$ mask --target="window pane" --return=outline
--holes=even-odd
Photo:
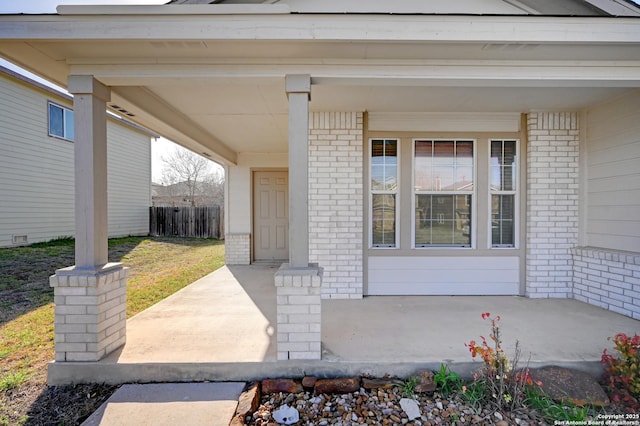
[[[454,145],[454,141],[434,141],[433,156],[433,175],[434,181],[432,190],[439,191],[450,191],[455,189],[454,180],[454,166],[455,162]]]
[[[456,144],[456,156],[455,160],[456,166],[456,175],[455,190],[460,191],[473,191],[473,142],[469,141],[458,141]]]
[[[415,213],[416,223],[415,246],[462,246],[467,247],[471,245],[471,195],[430,195],[418,194],[416,198],[416,209]]]
[[[64,116],[65,138],[72,141],[74,140],[74,115],[73,111],[69,110],[65,110],[64,112]]]
[[[516,141],[491,141],[491,189],[498,191],[510,191],[515,190],[516,184],[516,176],[517,172],[516,167]]]
[[[371,163],[371,190],[378,190],[395,191],[397,187],[397,140],[372,140]]]
[[[432,141],[415,141],[414,180],[415,190],[420,191],[429,191],[433,190],[433,177],[432,168],[433,146]]]
[[[503,186],[504,190],[509,191],[515,190],[516,182],[516,145],[515,141],[503,141]]]
[[[492,213],[492,246],[515,247],[514,222],[515,216],[514,201],[515,197],[512,195],[491,195]]]
[[[49,104],[49,134],[55,136],[63,138],[64,137],[63,116],[63,110],[62,108],[52,104]]]
[[[395,223],[396,199],[395,195],[389,194],[372,194],[372,244],[375,246],[384,246],[395,247]]]
[[[473,141],[415,141],[414,174],[414,186],[416,191],[474,191],[473,176],[474,172]]]

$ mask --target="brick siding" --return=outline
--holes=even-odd
[[[616,251],[590,247],[578,247],[573,249],[574,283],[573,293],[575,299],[640,320],[640,254]]]
[[[361,298],[363,294],[363,181],[362,173],[363,163],[363,114],[356,112],[315,112],[310,115],[309,148],[309,226],[310,262],[317,263],[324,268],[322,298]]]
[[[251,242],[249,233],[227,233],[225,236],[225,262],[229,265],[249,265],[251,260]]]
[[[294,269],[289,269],[288,264],[284,264],[275,275],[275,282],[277,298],[277,360],[300,359],[321,359],[321,301],[322,269],[315,266],[306,270]]]
[[[576,246],[578,240],[579,190],[579,131],[578,114],[569,112],[540,112],[528,114],[527,121],[528,138],[527,155],[527,217],[526,294],[533,298],[572,298],[572,258],[571,249]]]
[[[58,270],[54,276],[50,277],[50,284],[54,289],[55,313],[55,361],[97,361],[124,344],[126,339],[126,285],[129,268],[116,267],[94,274],[85,274],[70,268]]]

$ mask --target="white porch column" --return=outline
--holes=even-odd
[[[106,103],[111,98],[109,89],[89,75],[69,76],[68,89],[74,95],[75,215],[76,224],[75,235],[75,266],[61,269],[50,279],[50,284],[54,289],[55,313],[55,358],[56,362],[69,361],[97,361],[125,343],[126,334],[126,279],[129,271],[119,263],[108,263],[107,178],[107,154]]]
[[[277,290],[277,360],[298,359],[321,359],[321,297],[322,269],[315,264],[309,264],[309,206],[308,151],[309,129],[309,103],[311,87],[311,79],[309,75],[287,75],[285,85],[289,102],[289,150],[288,154],[289,178],[289,264],[283,264],[275,276],[275,283]]]
[[[286,80],[286,89],[289,101],[288,136],[289,192],[289,263],[291,268],[307,268],[309,263],[308,188],[308,159],[309,105],[311,86],[311,79],[309,75],[287,75]]]
[[[108,88],[97,81],[91,75],[71,75],[68,81],[68,89],[74,96],[74,119],[75,141],[74,145],[75,165],[75,218],[76,222],[75,237],[75,254],[76,268],[93,270],[98,266],[106,264],[108,255],[107,202],[107,145],[106,122],[106,104],[110,99],[110,92]]]

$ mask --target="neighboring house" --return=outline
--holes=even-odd
[[[358,299],[370,295],[518,295],[536,298],[575,298],[640,320],[640,8],[625,0],[503,0],[416,1],[283,0],[274,2],[215,1],[210,4],[187,0],[163,6],[60,6],[56,16],[0,16],[0,54],[37,72],[77,93],[76,108],[90,110],[95,103],[135,113],[135,121],[226,166],[226,263],[246,265],[256,261],[287,261],[274,277],[278,295],[278,358],[320,358],[320,297]],[[74,353],[59,344],[55,358],[60,361],[98,359],[123,343],[124,321],[112,337],[86,352]],[[99,146],[101,116],[95,113],[80,137]],[[103,255],[90,252],[75,262],[102,272]],[[85,152],[87,168],[81,175],[100,180],[99,161]],[[105,224],[84,229],[92,249]],[[121,287],[126,285],[126,274],[115,266],[107,271]],[[85,273],[79,269],[61,272],[55,288],[65,289],[67,275]],[[104,198],[105,193],[80,194],[80,201]],[[86,210],[87,221],[98,216],[95,209]]]
[[[152,206],[159,207],[209,206],[215,205],[223,207],[224,202],[224,193],[223,183],[196,182],[194,188],[186,182],[180,182],[170,185],[163,185],[155,183],[152,184]]]
[[[35,243],[74,235],[74,163],[73,102],[70,96],[0,66],[0,246],[5,247]],[[129,122],[110,116],[107,123],[108,140],[109,177],[108,188],[109,236],[145,235],[149,232],[150,178],[150,141],[155,135]]]

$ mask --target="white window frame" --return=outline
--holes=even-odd
[[[401,188],[401,139],[394,137],[375,137],[369,139],[368,146],[368,167],[367,176],[368,180],[369,204],[368,210],[369,224],[368,228],[369,243],[368,245],[370,249],[383,250],[396,250],[400,249],[400,222]],[[381,141],[392,140],[396,142],[396,157],[397,161],[396,172],[396,181],[397,183],[395,191],[383,190],[375,190],[371,187],[372,153],[373,141]],[[373,245],[373,194],[380,195],[395,195],[395,245]]]
[[[488,197],[487,203],[488,213],[488,218],[487,247],[492,250],[515,250],[519,249],[520,233],[520,203],[521,185],[520,181],[521,165],[521,157],[520,153],[521,145],[519,139],[511,138],[493,138],[488,140]],[[515,155],[516,159],[515,164],[516,169],[514,174],[515,178],[514,189],[507,191],[503,190],[493,191],[491,187],[492,170],[491,165],[491,147],[493,142],[515,142]],[[492,236],[493,236],[492,219],[492,195],[514,195],[514,217],[513,219],[514,245],[493,245]]]
[[[418,250],[471,250],[476,249],[477,229],[477,210],[478,200],[477,196],[478,188],[478,181],[477,176],[478,170],[477,161],[478,163],[477,150],[478,143],[476,138],[412,138],[412,145],[411,170],[412,173],[411,180],[412,189],[411,211],[411,248]],[[467,142],[472,142],[473,162],[473,191],[466,191],[462,193],[456,192],[440,192],[439,195],[471,195],[471,216],[470,224],[471,228],[470,233],[470,246],[450,246],[444,245],[420,246],[416,246],[416,195],[425,194],[433,194],[435,192],[417,191],[415,185],[415,175],[416,171],[415,162],[415,153],[416,141],[431,141],[435,142],[442,141]]]
[[[69,113],[72,115],[70,122],[73,127],[73,114],[74,114],[73,110],[69,108],[50,101],[48,101],[47,106],[47,127],[48,135],[55,138],[62,139],[67,141],[74,142],[74,132],[72,133],[68,130],[67,121]],[[62,121],[63,131],[63,135],[53,134],[51,128],[51,107],[60,108],[62,111],[63,116]]]

